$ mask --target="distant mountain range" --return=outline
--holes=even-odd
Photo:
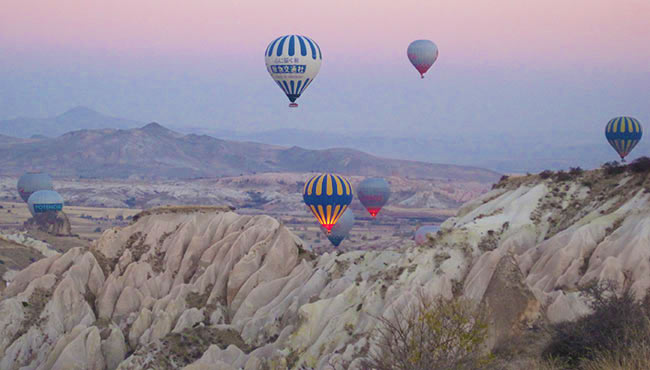
[[[328,132],[305,129],[280,129],[251,132],[241,132],[219,128],[191,127],[176,124],[168,127],[183,134],[202,134],[226,140],[244,141],[289,147],[298,146],[308,149],[321,150],[332,148],[352,148],[382,157],[459,165],[470,165],[507,173],[538,172],[545,169],[560,169],[578,165],[588,168],[594,168],[607,161],[616,160],[617,156],[604,139],[600,127],[586,128],[581,132],[566,129],[560,125],[544,130],[533,127],[518,133],[491,131],[487,129],[480,133],[466,131],[461,127],[453,128],[452,133],[439,132],[434,135],[416,135],[397,137],[374,134]],[[49,118],[19,118],[0,122],[0,134],[27,139],[43,139],[47,137],[56,137],[75,130],[92,129],[131,129],[145,126],[143,122],[111,117],[84,107],[76,107],[58,116]],[[632,158],[650,153],[650,141],[642,140],[632,154]],[[0,144],[5,143],[7,139],[0,137]]]
[[[84,107],[75,107],[58,116],[47,118],[32,118],[22,117],[9,120],[0,121],[0,134],[16,137],[25,138],[54,137],[59,136],[71,131],[86,129],[103,129],[107,128],[124,129],[139,127],[144,123],[125,119],[113,117],[99,113],[91,109]]]
[[[29,170],[44,170],[55,176],[93,178],[117,178],[170,179],[211,177],[270,172],[320,172],[329,171],[347,175],[376,176],[397,176],[424,179],[438,179],[454,181],[473,181],[488,183],[497,180],[500,175],[496,172],[474,167],[448,165],[382,158],[351,149],[310,150],[294,146],[289,148],[257,143],[222,140],[207,135],[183,134],[168,129],[156,123],[150,123],[141,128],[129,129],[86,129],[69,132],[54,138],[37,138],[27,139],[0,137],[0,166],[3,174],[18,175]]]

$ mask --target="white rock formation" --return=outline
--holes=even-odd
[[[107,230],[89,250],[76,249],[38,261],[16,275],[0,299],[0,369],[88,368],[93,369],[185,368],[190,369],[257,369],[265,365],[271,368],[361,369],[361,360],[374,345],[370,336],[379,316],[391,317],[397,308],[407,306],[420,294],[448,297],[463,295],[486,304],[491,311],[490,349],[507,342],[510,335],[520,335],[546,318],[552,321],[572,319],[589,311],[576,290],[590,281],[613,280],[632,287],[641,297],[649,286],[650,197],[643,189],[645,178],[640,175],[605,176],[594,171],[572,181],[541,180],[535,176],[508,181],[486,195],[465,205],[456,217],[448,220],[427,247],[416,247],[406,240],[402,250],[363,251],[315,256],[303,250],[301,241],[276,220],[265,216],[241,216],[229,211],[216,212],[205,209],[148,212],[127,228]]]

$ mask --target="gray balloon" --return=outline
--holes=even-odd
[[[31,195],[28,200],[28,204],[30,212],[33,216],[40,213],[53,212],[57,212],[62,210],[64,205],[64,201],[62,196],[55,191],[51,190],[39,190]]]
[[[35,192],[41,190],[53,190],[53,185],[51,177],[47,173],[37,172],[27,172],[19,178],[17,185],[17,189],[20,196],[24,202],[28,202],[29,197]]]
[[[376,216],[381,209],[387,202],[390,197],[390,189],[387,181],[383,178],[365,178],[357,187],[357,195],[361,203],[368,211],[373,218]]]
[[[353,212],[349,207],[343,214],[332,228],[331,232],[327,236],[331,243],[337,248],[341,243],[349,234],[354,225],[355,221],[355,217]]]

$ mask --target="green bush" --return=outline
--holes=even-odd
[[[575,177],[582,175],[584,171],[581,167],[571,167],[569,171],[569,175],[570,174]]]
[[[555,174],[555,180],[560,182],[565,181],[571,180],[573,176],[572,176],[568,173],[565,172],[561,170]]]
[[[583,289],[583,293],[588,299],[589,305],[593,312],[574,321],[564,322],[557,324],[552,327],[551,341],[545,350],[545,355],[566,360],[571,366],[578,366],[582,360],[590,360],[603,351],[622,352],[634,345],[650,343],[650,296],[643,300],[637,300],[633,292],[628,288],[624,289],[620,294],[616,294],[616,284],[608,283],[599,285],[595,284]]]
[[[623,173],[626,169],[626,166],[618,164],[620,163],[616,161],[610,161],[612,162],[607,162],[602,165],[602,169],[604,170],[605,174],[611,176]]]
[[[482,352],[482,346],[487,337],[487,323],[482,312],[468,301],[460,299],[445,300],[441,299],[428,299],[420,297],[413,309],[394,312],[394,319],[378,318],[379,326],[375,333],[375,340],[378,350],[371,350],[362,368],[381,370],[407,370],[477,369],[486,366],[492,357]]]
[[[650,158],[645,156],[639,158],[635,160],[630,164],[628,166],[631,171],[635,173],[643,173],[650,172]]]
[[[547,179],[553,176],[554,172],[550,170],[543,170],[539,175],[541,179]]]

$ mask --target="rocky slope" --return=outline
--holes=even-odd
[[[370,334],[380,316],[391,317],[397,308],[410,306],[418,295],[463,296],[484,303],[489,311],[490,333],[487,348],[498,349],[508,345],[512,336],[523,337],[544,323],[572,319],[588,310],[576,289],[589,282],[612,280],[643,295],[650,284],[650,206],[650,180],[645,173],[628,172],[612,175],[596,171],[541,179],[538,175],[505,180],[484,196],[465,205],[456,217],[448,220],[437,235],[430,235],[429,246],[416,247],[406,240],[402,249],[313,255],[303,250],[301,241],[275,219],[265,216],[241,216],[226,209],[166,208],[149,211],[126,228],[109,230],[88,250],[78,248],[40,260],[15,276],[2,294],[0,302],[0,369],[103,369],[174,368],[199,369],[318,368],[361,368],[361,360],[374,346]]]

